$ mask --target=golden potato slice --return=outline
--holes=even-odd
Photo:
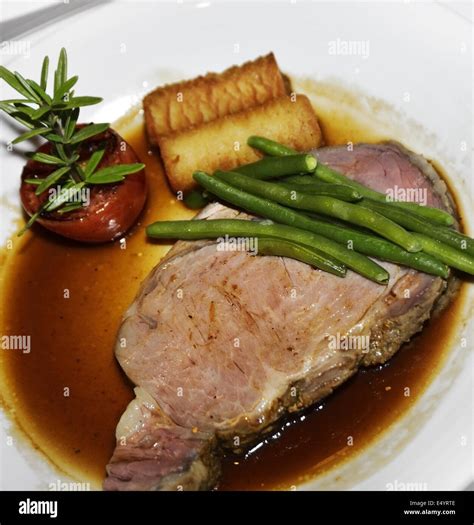
[[[276,62],[274,55],[270,54],[239,66],[234,66],[219,74],[211,73],[192,80],[181,82],[160,87],[145,97],[143,103],[147,131],[150,142],[156,145],[162,136],[208,122],[226,115],[235,113],[247,108],[256,106],[286,93],[284,80]]]
[[[303,95],[280,97],[257,107],[217,119],[197,127],[170,135],[159,140],[161,154],[169,181],[174,190],[185,192],[197,186],[191,176],[195,170],[202,170],[211,174],[217,169],[229,170],[239,165],[257,160],[261,157],[258,152],[246,145],[249,135],[260,135],[290,146],[299,151],[306,151],[319,146],[322,141],[322,136],[316,115],[307,97]]]

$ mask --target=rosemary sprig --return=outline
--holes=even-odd
[[[90,124],[81,128],[76,127],[81,107],[98,104],[103,100],[99,97],[83,96],[75,96],[74,88],[78,80],[78,76],[68,77],[68,62],[66,50],[62,47],[54,75],[53,95],[48,95],[49,57],[44,57],[39,83],[25,78],[17,72],[11,71],[0,65],[0,77],[23,97],[0,101],[0,109],[9,115],[26,128],[25,132],[12,141],[13,145],[35,137],[42,137],[51,143],[51,153],[31,152],[26,154],[28,158],[57,168],[43,179],[28,179],[26,182],[36,185],[35,195],[40,195],[55,185],[63,190],[48,198],[37,212],[30,219],[20,234],[31,226],[43,212],[58,211],[61,215],[78,209],[84,205],[71,199],[83,188],[91,185],[116,183],[124,180],[127,175],[138,172],[145,167],[140,163],[116,165],[97,170],[106,150],[95,151],[85,164],[80,162],[79,150],[84,142],[109,129],[109,123]]]

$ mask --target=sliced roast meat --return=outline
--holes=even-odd
[[[117,341],[116,356],[127,376],[138,386],[136,399],[129,405],[117,428],[117,446],[108,466],[104,488],[108,490],[167,490],[212,489],[218,482],[220,452],[225,448],[239,450],[268,430],[284,415],[307,407],[329,394],[362,366],[384,362],[423,325],[447,285],[442,279],[389,263],[382,263],[391,276],[388,286],[380,286],[352,272],[342,279],[291,259],[254,256],[246,252],[217,250],[215,241],[177,242],[144,282],[138,296],[125,314]],[[319,160],[382,192],[395,185],[401,188],[427,188],[428,204],[452,210],[446,188],[426,161],[394,143],[375,145],[356,145],[350,152],[344,146],[317,150]],[[200,218],[250,217],[218,204],[212,204],[200,213]]]

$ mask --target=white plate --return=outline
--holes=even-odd
[[[455,182],[464,210],[472,210],[471,171],[472,84],[470,75],[472,25],[453,10],[431,3],[343,3],[301,2],[231,3],[131,2],[104,5],[62,21],[22,38],[28,43],[29,56],[2,56],[4,64],[34,79],[38,76],[40,61],[45,54],[56,56],[60,47],[67,47],[72,70],[80,76],[80,94],[103,95],[106,101],[98,110],[83,111],[84,120],[113,121],[141,99],[141,95],[157,84],[225,68],[273,50],[284,72],[317,79],[336,78],[370,95],[384,99],[399,111],[401,121],[393,122],[394,112],[375,111],[369,118],[380,119],[392,136],[418,151],[441,162]],[[459,329],[445,366],[415,406],[375,445],[347,464],[308,484],[304,488],[401,489],[411,482],[411,488],[464,489],[472,479],[472,341],[467,334],[473,333],[466,305],[466,326]],[[32,451],[6,444],[11,431],[3,415],[4,428],[0,434],[0,489],[44,489],[49,481],[59,476]],[[19,209],[17,194],[22,159],[6,152],[5,144],[16,134],[2,119],[1,124],[1,162],[0,195]],[[12,217],[16,214],[3,207],[1,226],[2,243],[12,232]],[[358,55],[341,54],[343,41],[359,41],[366,47]],[[1,98],[8,98],[10,91],[2,87]],[[474,223],[472,214],[467,219],[471,229]],[[461,344],[463,337],[467,337],[467,348]]]

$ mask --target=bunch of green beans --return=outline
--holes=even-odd
[[[445,278],[449,276],[449,268],[433,257],[422,252],[411,253],[390,242],[373,235],[360,232],[345,226],[338,225],[308,216],[279,204],[245,192],[232,186],[216,177],[212,177],[203,172],[196,172],[193,177],[206,190],[226,202],[239,207],[251,213],[277,222],[317,233],[351,248],[360,253],[383,260],[404,265],[427,273]],[[353,270],[358,273],[359,267],[354,265]],[[363,265],[367,262],[362,259]]]
[[[286,183],[312,185],[315,177],[325,183],[338,184],[343,184],[351,187],[365,198],[357,205],[375,211],[403,227],[410,232],[422,247],[423,252],[431,255],[450,266],[468,273],[473,274],[474,257],[474,239],[448,227],[454,225],[454,218],[448,213],[442,210],[407,202],[387,202],[386,195],[373,190],[318,162],[316,169],[311,177],[299,174],[283,178]],[[296,152],[292,149],[264,138],[255,136],[249,138],[248,144],[268,155],[278,155],[282,157],[294,156]]]
[[[189,239],[216,238],[226,235],[258,238],[258,254],[290,257],[343,278],[347,268],[379,284],[386,284],[390,277],[387,271],[369,257],[402,265],[447,279],[449,266],[474,275],[474,240],[449,227],[455,220],[445,211],[411,203],[387,202],[385,195],[364,186],[322,164],[312,154],[300,154],[293,149],[263,137],[251,136],[247,143],[267,155],[258,161],[227,172],[218,171],[212,177],[201,171],[192,175],[202,188],[188,195],[185,200],[189,207],[198,208],[206,204],[212,196],[273,222],[230,219],[157,222],[147,227],[147,235],[157,238]]]
[[[233,236],[280,239],[295,243],[317,251],[316,253],[325,253],[325,259],[324,266],[320,269],[334,268],[333,273],[344,272],[346,266],[357,271],[366,277],[384,285],[388,282],[389,276],[386,270],[368,258],[333,241],[317,234],[304,230],[270,222],[261,222],[236,219],[217,219],[212,221],[201,220],[179,221],[158,221],[147,227],[147,235],[154,238],[179,239],[187,240],[191,239],[216,238],[226,235]]]
[[[310,195],[289,189],[276,183],[267,182],[243,175],[239,172],[216,172],[215,176],[227,182],[231,185],[258,196],[266,198],[292,208],[307,210],[337,218],[369,229],[377,233],[381,236],[401,246],[410,252],[421,251],[421,246],[417,240],[401,226],[375,211],[342,201],[337,198],[319,195]]]
[[[363,196],[381,202],[388,203],[386,195],[371,189],[318,162],[314,172],[315,176],[322,181],[329,183],[337,183],[351,186]],[[401,208],[428,220],[434,224],[444,226],[450,226],[454,224],[454,219],[450,214],[440,209],[419,205],[415,203],[398,202],[390,202],[390,205]],[[248,140],[248,145],[257,149],[268,155],[278,156],[283,157],[294,156],[298,153],[291,148],[279,144],[263,137],[251,136]],[[267,177],[259,170],[254,170],[251,168],[246,170],[246,174],[254,176],[258,178],[275,178],[279,176],[277,174]],[[239,168],[235,170],[241,172]]]

